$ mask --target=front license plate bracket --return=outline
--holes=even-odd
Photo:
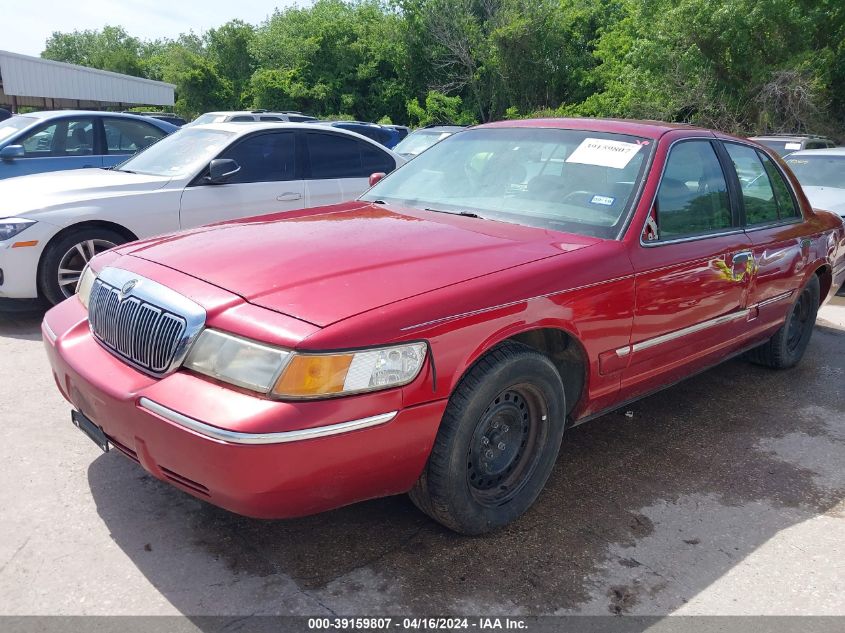
[[[101,428],[79,411],[72,410],[71,415],[72,421],[75,426],[84,433],[105,452],[109,452],[110,448],[109,442],[107,437]]]

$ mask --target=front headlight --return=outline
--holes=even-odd
[[[4,241],[15,236],[31,225],[36,221],[22,218],[5,218],[0,220],[0,241]]]
[[[255,391],[263,393],[269,392],[280,372],[291,356],[290,352],[277,348],[215,330],[208,329],[203,331],[191,349],[183,365],[187,368],[210,377]]]
[[[80,301],[87,310],[89,306],[90,297],[94,282],[97,276],[95,272],[91,269],[89,265],[86,265],[81,274],[76,289],[77,294]]]
[[[420,342],[374,349],[324,354],[296,353],[210,329],[204,331],[192,348],[184,364],[186,368],[232,384],[283,399],[297,399],[336,396],[372,391],[408,384],[418,376],[423,367],[427,344]]]

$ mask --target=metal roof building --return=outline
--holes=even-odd
[[[8,52],[0,50],[0,106],[10,107],[15,110],[22,105],[50,109],[74,108],[79,109],[92,109],[146,105],[170,106],[174,104],[174,85],[137,77]]]

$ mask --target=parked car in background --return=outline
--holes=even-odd
[[[104,449],[112,445],[161,480],[214,505],[264,519],[301,516],[376,497],[407,492],[420,509],[456,532],[481,534],[516,520],[535,501],[555,465],[564,431],[747,350],[756,363],[777,369],[796,365],[807,348],[819,306],[845,277],[845,229],[840,218],[811,208],[794,178],[757,144],[689,126],[589,119],[543,119],[486,124],[447,138],[378,183],[357,201],[291,214],[248,218],[126,245],[93,258],[79,284],[79,294],[46,313],[42,330],[56,385],[73,406],[73,421]],[[733,161],[748,162],[771,183],[768,197],[739,184]]]
[[[845,217],[845,147],[800,151],[788,155],[785,160],[801,184],[804,192],[813,207],[831,211]]]
[[[465,126],[447,125],[431,125],[416,130],[410,134],[402,141],[393,148],[395,152],[409,159],[416,156],[438,142],[452,135],[465,129]]]
[[[371,140],[345,130],[290,123],[257,123],[253,125],[225,123],[186,127],[115,168],[29,176],[0,182],[0,298],[28,299],[42,296],[54,303],[72,295],[84,266],[96,253],[139,238],[224,220],[266,213],[286,212],[354,199],[369,187],[369,176],[375,172],[389,173],[406,161]]]
[[[174,113],[164,112],[139,112],[127,111],[126,114],[134,114],[140,116],[145,116],[167,122],[179,127],[186,125],[187,121]]]
[[[172,124],[156,119],[129,114],[92,111],[45,111],[14,116],[0,123],[0,179],[32,174],[89,167],[108,167],[119,163],[178,129]]]
[[[749,139],[765,146],[777,152],[779,155],[784,156],[792,152],[807,149],[819,149],[836,147],[836,144],[832,140],[825,137],[814,135],[801,135],[776,134],[772,135],[754,136]]]
[[[299,112],[274,112],[263,110],[253,110],[251,111],[229,111],[211,112],[201,115],[186,125],[191,126],[212,123],[235,122],[296,122],[317,121],[315,117],[309,116]]]
[[[12,117],[12,112],[4,108],[0,107],[0,121],[2,121]]]
[[[409,134],[411,130],[406,126],[390,124],[384,124],[383,127],[394,130],[398,133],[398,138],[400,142],[406,138]]]
[[[352,131],[367,137],[389,148],[394,147],[399,141],[399,134],[397,130],[388,128],[375,123],[371,123],[356,121],[315,121],[320,125],[329,126]]]

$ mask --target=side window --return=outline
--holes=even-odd
[[[725,147],[735,167],[740,184],[745,212],[746,225],[755,225],[777,221],[779,218],[778,207],[768,174],[761,161],[758,152],[753,148],[726,142]]]
[[[785,180],[783,175],[770,158],[761,153],[758,153],[763,164],[773,188],[775,200],[777,204],[779,219],[784,220],[801,217],[799,209],[792,195],[791,195],[789,186]]]
[[[658,239],[665,240],[700,235],[731,228],[733,224],[725,178],[716,154],[710,141],[680,141],[670,152],[658,192],[656,204]]]
[[[103,122],[108,154],[131,154],[145,148],[166,136],[165,132],[146,122],[127,119],[104,118]]]
[[[307,133],[305,136],[309,153],[312,179],[352,178],[367,177],[373,172],[367,172],[362,166],[359,142],[354,139],[339,134]]]
[[[94,150],[94,127],[92,119],[65,119],[40,126],[20,141],[26,152],[26,157],[59,157],[92,155]]]
[[[295,146],[295,136],[293,132],[287,132],[281,133],[271,132],[248,137],[222,153],[219,158],[227,158],[235,160],[241,168],[239,172],[231,177],[227,182],[231,184],[294,180],[296,176],[295,159],[296,155]]]
[[[389,173],[395,169],[395,160],[387,153],[377,148],[362,142],[359,142],[361,153],[362,169],[367,172],[367,176],[373,173],[380,172]]]
[[[260,116],[259,119],[261,121],[281,121],[283,120],[279,117],[273,116]]]
[[[244,115],[236,115],[231,118],[229,122],[250,122],[255,120],[254,116]]]

